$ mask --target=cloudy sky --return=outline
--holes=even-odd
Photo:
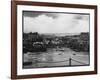
[[[84,14],[79,14],[63,13],[56,13],[40,12],[32,12],[24,11],[23,14],[23,21],[24,19],[23,24],[25,34],[26,33],[32,32],[47,33],[76,33],[85,32],[89,32],[89,15],[87,14],[88,15]]]

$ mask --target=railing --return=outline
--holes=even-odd
[[[58,63],[65,62],[69,62],[68,65],[68,66],[72,66],[73,64],[72,63],[73,61],[82,65],[88,65],[88,64],[74,59],[70,58],[68,60],[58,61],[36,61],[36,63]]]

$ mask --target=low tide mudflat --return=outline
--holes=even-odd
[[[46,52],[37,52],[31,53],[33,52],[28,52],[25,54],[24,55],[23,61],[26,62],[27,61],[28,62],[29,61],[30,62],[31,60],[32,64],[30,65],[22,66],[25,68],[36,68],[51,67],[56,67],[71,66],[80,66],[84,65],[82,66],[89,65],[89,52],[78,52],[74,51],[69,48],[63,48],[59,50],[58,48],[58,50],[54,48],[53,49],[49,48]],[[70,60],[71,57],[71,65],[69,61]]]

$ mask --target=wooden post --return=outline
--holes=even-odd
[[[71,66],[71,60],[73,59],[69,58],[69,66]]]

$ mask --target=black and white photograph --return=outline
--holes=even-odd
[[[90,31],[89,33],[90,25],[90,14],[86,13],[80,13],[62,12],[55,12],[37,11],[23,11],[22,14],[22,36],[23,34],[22,41],[23,39],[22,48],[23,51],[22,56],[23,62],[22,64],[24,69],[37,68],[42,68],[59,67],[66,67],[85,66],[89,66],[90,64]]]
[[[14,79],[38,78],[49,77],[70,76],[78,75],[82,75],[97,74],[97,6],[95,5],[75,4],[55,3],[40,2],[22,1],[12,1],[11,12],[11,78]]]

